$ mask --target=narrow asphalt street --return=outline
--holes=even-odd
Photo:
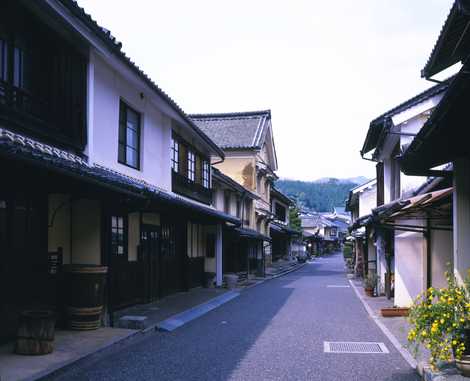
[[[368,315],[352,288],[331,286],[349,286],[345,275],[342,255],[336,254],[308,264],[300,270],[242,292],[241,296],[219,308],[171,333],[159,332],[111,353],[75,367],[55,376],[54,380],[317,380],[321,381],[336,380],[419,380],[417,376]],[[348,354],[324,353],[324,341],[336,341],[383,342],[391,353],[385,354]]]

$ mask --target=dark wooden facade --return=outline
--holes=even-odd
[[[52,143],[61,147],[71,148],[80,154],[86,143],[86,89],[87,57],[66,40],[21,5],[20,1],[4,0],[0,14],[0,122],[8,123],[9,128]]]
[[[178,151],[176,154],[177,166],[173,166],[172,175],[172,188],[173,192],[177,193],[208,205],[212,203],[212,192],[210,178],[210,158],[199,151],[180,136],[173,132],[172,140],[177,143]],[[194,157],[194,164],[192,178],[189,174],[189,162],[188,158],[191,153]],[[208,165],[207,179],[204,178],[204,163]]]

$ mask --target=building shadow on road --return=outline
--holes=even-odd
[[[127,345],[119,350],[115,350],[94,357],[93,361],[82,363],[56,375],[49,379],[60,380],[208,380],[228,380],[244,360],[251,362],[250,352],[260,337],[291,296],[294,290],[285,286],[283,282],[269,282],[268,290],[264,285],[248,290],[232,301],[196,320],[172,332],[157,332],[142,340]],[[263,379],[263,374],[256,375],[257,367],[253,366],[252,378]]]

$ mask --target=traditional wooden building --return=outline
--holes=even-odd
[[[459,280],[463,280],[467,275],[470,264],[470,234],[470,151],[468,143],[468,134],[465,126],[468,116],[468,97],[470,89],[470,84],[468,58],[470,54],[470,39],[467,33],[467,26],[470,19],[470,8],[467,1],[455,1],[428,60],[422,71],[422,76],[428,79],[457,63],[463,64],[459,72],[450,82],[446,93],[423,127],[409,145],[400,161],[402,169],[407,175],[430,176],[451,179],[453,187],[451,216],[453,229],[453,242],[452,259],[454,272]]]
[[[212,207],[211,159],[224,160],[225,153],[188,118],[178,105],[140,70],[121,50],[121,46],[107,30],[101,27],[72,0],[58,0],[30,2],[5,0],[0,13],[0,166],[3,177],[0,187],[0,339],[14,335],[19,311],[36,305],[61,310],[60,273],[63,264],[100,264],[108,267],[107,296],[107,317],[114,310],[132,304],[149,301],[202,284],[207,256],[222,262],[222,230],[228,224],[238,227],[241,219]]]
[[[377,267],[376,263],[375,248],[372,244],[369,251],[369,241],[370,231],[367,231],[367,222],[372,211],[377,205],[377,180],[373,179],[352,189],[349,193],[345,209],[351,213],[350,233],[354,241],[354,256],[355,274],[359,276],[367,275],[370,266],[375,271]]]
[[[213,204],[219,210],[240,220],[240,226],[236,227],[234,225],[224,227],[223,234],[223,274],[236,273],[242,278],[246,278],[249,274],[262,275],[264,270],[259,268],[259,263],[253,260],[253,252],[257,247],[259,240],[264,238],[256,231],[255,220],[255,202],[260,198],[256,194],[243,186],[216,168],[213,168]]]
[[[276,180],[277,160],[273,137],[270,110],[263,111],[232,113],[191,115],[191,120],[206,134],[224,150],[225,160],[218,163],[216,157],[213,157],[213,163],[221,172],[230,177],[259,197],[255,202],[254,213],[254,225],[256,233],[247,231],[241,232],[242,236],[256,240],[256,245],[249,248],[250,252],[251,262],[259,268],[260,272],[264,272],[265,266],[270,264],[272,259],[271,252],[270,223],[273,217],[271,210],[270,191],[274,180]]]
[[[289,214],[290,208],[294,206],[294,202],[292,200],[277,189],[272,186],[270,195],[271,203],[271,211],[274,217],[270,224],[270,236],[272,240],[271,252],[273,261],[283,258],[293,258],[294,244],[296,238],[301,237],[301,233],[290,227]]]

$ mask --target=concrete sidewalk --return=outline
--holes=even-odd
[[[223,288],[194,288],[187,292],[180,292],[166,297],[152,303],[133,306],[129,308],[118,311],[114,313],[114,324],[116,327],[142,330],[150,330],[156,327],[158,323],[167,319],[184,311],[194,308],[199,305],[206,303],[228,292],[228,290]]]
[[[94,331],[68,331],[60,330],[56,332],[55,339],[55,349],[53,353],[47,355],[37,356],[32,356],[18,355],[13,353],[14,343],[10,343],[5,345],[0,346],[0,381],[35,380],[45,376],[90,355],[103,350],[119,342],[121,342],[134,336],[138,331],[123,329],[101,328]]]

